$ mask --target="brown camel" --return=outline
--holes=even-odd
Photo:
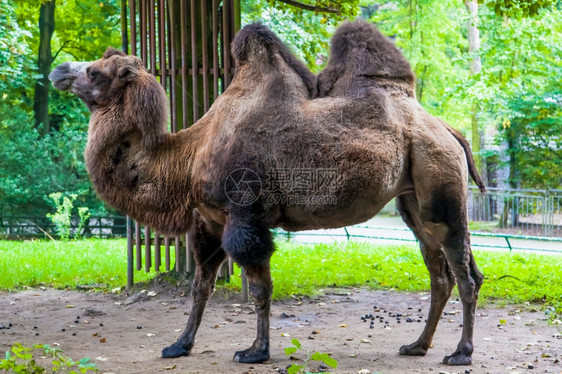
[[[334,36],[330,62],[319,78],[320,98],[316,98],[316,79],[267,27],[257,24],[248,25],[237,34],[232,49],[237,68],[234,80],[205,116],[189,129],[173,134],[167,133],[166,93],[136,58],[108,48],[102,59],[87,63],[63,63],[49,75],[55,87],[77,94],[92,112],[85,156],[90,176],[101,199],[161,233],[174,235],[187,232],[193,245],[196,267],[192,288],[193,303],[187,326],[177,341],[163,350],[162,357],[178,357],[190,354],[206,303],[212,293],[218,268],[228,255],[245,269],[257,315],[257,337],[252,346],[233,355],[236,362],[259,363],[269,359],[269,320],[272,286],[269,261],[274,249],[270,228],[281,227],[287,230],[334,228],[363,222],[373,216],[395,196],[403,218],[416,235],[431,277],[431,306],[425,329],[417,341],[400,349],[402,355],[424,355],[431,344],[438,321],[456,280],[464,308],[464,328],[457,349],[443,361],[451,365],[471,364],[473,326],[477,295],[483,280],[471,253],[467,223],[467,159],[474,179],[484,188],[474,168],[468,146],[460,134],[424,111],[414,98],[412,72],[400,52],[371,26],[359,22],[345,24]],[[350,39],[341,46],[340,38]]]

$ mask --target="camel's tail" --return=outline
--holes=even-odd
[[[468,167],[470,175],[482,193],[486,193],[486,188],[482,179],[477,170],[469,143],[459,131],[453,128],[444,121],[440,120],[440,121],[445,127],[455,138],[459,143],[464,150],[467,159]]]

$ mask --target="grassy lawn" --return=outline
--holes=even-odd
[[[362,243],[302,245],[279,240],[272,262],[272,276],[274,280],[274,299],[282,299],[292,295],[314,295],[320,288],[333,287],[364,286],[376,289],[390,289],[413,292],[429,290],[429,277],[418,248],[414,244],[394,245],[377,245]],[[89,240],[67,242],[37,241],[22,242],[0,241],[0,289],[11,290],[42,285],[59,288],[74,288],[78,285],[105,284],[107,289],[126,285],[126,242],[122,240]],[[493,302],[521,304],[527,301],[557,308],[558,314],[562,313],[562,256],[554,255],[476,251],[475,256],[479,267],[486,277],[481,293],[480,303]],[[135,272],[135,282],[151,279],[156,273],[143,272]],[[234,276],[231,283],[222,287],[240,289],[240,277]]]
[[[57,288],[77,288],[75,286],[104,285],[108,288],[123,286],[127,283],[126,269],[127,263],[126,240],[113,240],[89,239],[77,241],[8,241],[0,240],[0,289],[7,290],[12,290],[24,287],[46,286]],[[152,278],[156,273],[136,272],[135,281],[143,281]]]

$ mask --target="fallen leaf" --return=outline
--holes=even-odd
[[[147,293],[147,296],[152,297],[156,296],[158,294],[154,291],[151,291]]]
[[[102,338],[101,340],[100,338],[100,343],[105,343],[106,342],[106,338]]]
[[[74,305],[70,304],[65,307],[69,308],[74,308]]]
[[[343,328],[347,328],[349,326],[346,324],[341,324],[337,327]]]
[[[176,368],[178,366],[176,365],[171,365],[173,366],[167,366],[163,368],[166,370],[172,370]]]
[[[152,337],[156,335],[152,333],[151,333],[147,333],[146,336],[148,337]]]
[[[286,333],[281,333],[281,336],[284,337],[290,337],[290,334]]]

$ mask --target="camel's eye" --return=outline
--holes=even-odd
[[[87,71],[88,76],[91,80],[95,80],[100,74],[100,71],[97,69],[88,68]]]

